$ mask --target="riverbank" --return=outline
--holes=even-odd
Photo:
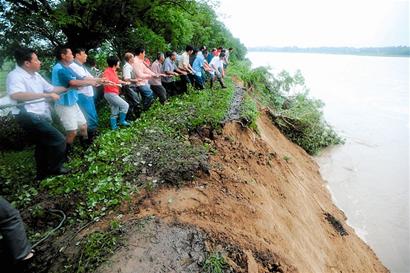
[[[268,115],[264,112],[257,122],[259,135],[235,122],[226,124],[221,134],[214,137],[211,141],[217,152],[210,160],[211,166],[215,166],[208,175],[198,179],[191,185],[177,189],[173,188],[164,188],[143,201],[138,212],[125,215],[126,219],[156,219],[143,231],[150,235],[150,240],[142,239],[138,233],[130,234],[125,244],[108,262],[99,272],[112,272],[121,268],[121,272],[138,272],[139,268],[144,268],[143,272],[169,272],[159,270],[163,264],[170,268],[175,268],[185,261],[188,266],[196,263],[195,256],[189,259],[193,242],[200,248],[207,249],[213,252],[221,252],[231,270],[226,272],[388,272],[372,251],[345,222],[345,215],[331,203],[331,198],[319,173],[317,164],[301,149],[289,141],[274,127]],[[204,235],[195,235],[184,247],[177,243],[176,255],[156,256],[158,247],[163,248],[166,253],[172,250],[173,242],[179,242],[179,231],[175,239],[173,234],[163,236],[163,223],[173,228],[194,229]],[[191,272],[188,267],[183,267],[186,272]]]
[[[370,248],[361,241],[346,223],[344,214],[334,206],[321,178],[317,166],[307,153],[284,137],[273,125],[271,111],[264,110],[259,101],[254,101],[256,93],[255,86],[238,86],[240,76],[233,67],[227,83],[229,89],[196,91],[174,98],[166,105],[155,105],[129,128],[114,132],[104,129],[92,147],[69,164],[74,174],[47,179],[35,185],[32,180],[33,174],[32,150],[15,153],[2,153],[0,175],[3,190],[9,193],[8,197],[22,210],[23,219],[28,223],[31,241],[37,241],[61,221],[59,215],[51,214],[49,209],[60,209],[69,217],[61,229],[54,233],[38,247],[30,272],[111,272],[120,267],[123,272],[217,272],[218,268],[226,272],[303,272],[307,270],[311,272],[387,272]],[[109,124],[103,117],[100,124]]]

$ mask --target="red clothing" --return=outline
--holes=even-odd
[[[107,78],[106,79],[111,81],[117,84],[119,83],[119,79],[115,70],[113,67],[107,67],[103,73],[103,77]],[[118,95],[119,93],[119,87],[117,86],[113,86],[107,85],[105,86],[104,87],[104,93],[113,93]]]

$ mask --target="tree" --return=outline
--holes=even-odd
[[[140,44],[152,51],[181,48],[189,43],[202,44],[209,44],[221,46],[228,45],[244,49],[243,45],[233,38],[231,34],[221,22],[217,21],[215,13],[207,1],[183,0],[125,0],[121,1],[99,0],[12,0],[0,0],[0,52],[2,56],[10,56],[15,47],[19,45],[29,46],[50,55],[50,49],[63,44],[72,47],[81,47],[88,50],[99,48],[104,42],[109,42],[120,56],[127,50],[132,50]]]

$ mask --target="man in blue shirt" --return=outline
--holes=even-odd
[[[200,89],[200,90],[204,89],[204,75],[205,71],[210,71],[209,65],[208,64],[204,56],[203,55],[202,51],[198,50],[196,50],[196,55],[195,59],[193,63],[194,76],[195,84],[195,88]]]
[[[55,109],[66,131],[67,152],[71,151],[71,146],[79,130],[84,140],[88,139],[86,120],[77,103],[78,99],[78,87],[93,85],[96,85],[101,82],[101,79],[81,78],[68,66],[73,62],[74,58],[71,49],[64,47],[56,48],[56,57],[58,62],[55,64],[52,70],[52,84],[55,86],[62,86],[68,88],[66,92],[60,95],[60,99],[55,102]]]

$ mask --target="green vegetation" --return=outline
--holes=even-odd
[[[257,128],[256,121],[259,116],[259,112],[257,108],[257,106],[254,100],[247,94],[245,94],[242,102],[240,108],[240,114],[241,118],[245,121],[247,126],[256,131],[257,131]]]
[[[229,268],[224,258],[221,253],[217,252],[214,252],[209,255],[205,261],[203,267],[203,273],[221,273],[225,271],[223,270]]]
[[[234,71],[233,73],[237,73],[245,83],[250,92],[260,105],[268,108],[270,114],[273,122],[288,138],[306,150],[309,154],[315,154],[321,149],[330,145],[342,143],[343,141],[335,132],[331,126],[324,120],[322,111],[323,103],[319,100],[309,97],[309,91],[304,84],[304,79],[299,70],[295,75],[291,75],[287,72],[283,71],[276,75],[270,74],[267,67],[261,67],[251,70],[248,62],[241,62],[233,67]]]
[[[104,56],[109,53],[114,53],[121,57],[127,51],[133,50],[138,46],[146,47],[148,56],[155,56],[156,52],[168,50],[182,50],[188,43],[198,47],[205,45],[211,48],[222,46],[226,48],[233,47],[232,59],[241,58],[246,54],[246,48],[238,39],[234,38],[224,24],[215,19],[218,17],[213,9],[214,1],[174,0],[135,0],[113,1],[72,0],[46,1],[0,0],[0,64],[11,57],[14,50],[18,45],[26,45],[37,49],[42,60],[51,55],[55,46],[67,44],[71,47],[82,47],[91,51],[92,55]]]
[[[104,129],[93,145],[84,154],[79,146],[76,152],[77,156],[70,161],[69,166],[74,172],[70,175],[54,177],[42,181],[40,185],[32,181],[35,171],[33,159],[33,153],[31,149],[18,152],[5,152],[0,155],[0,177],[4,182],[0,193],[21,208],[36,202],[35,197],[41,192],[47,191],[49,195],[62,199],[62,203],[71,204],[70,200],[75,200],[75,207],[66,207],[69,211],[74,210],[79,219],[92,219],[105,215],[109,209],[128,199],[132,192],[138,192],[140,188],[155,187],[164,183],[177,185],[194,179],[198,171],[208,171],[207,152],[211,149],[208,144],[200,145],[193,145],[188,140],[189,133],[201,129],[205,124],[211,128],[218,128],[229,108],[234,90],[231,84],[227,90],[206,90],[199,92],[192,90],[188,93],[171,99],[166,105],[155,104],[128,128],[114,131]],[[109,123],[102,117],[102,126]],[[104,106],[101,111],[108,111]]]
[[[68,262],[64,269],[64,272],[69,272],[84,273],[91,272],[105,261],[107,256],[113,254],[116,248],[118,248],[120,239],[122,234],[122,228],[120,224],[116,221],[112,221],[110,227],[107,231],[97,231],[90,234],[84,238],[79,242],[80,252],[76,255],[79,256],[72,259],[76,262],[74,263]]]

